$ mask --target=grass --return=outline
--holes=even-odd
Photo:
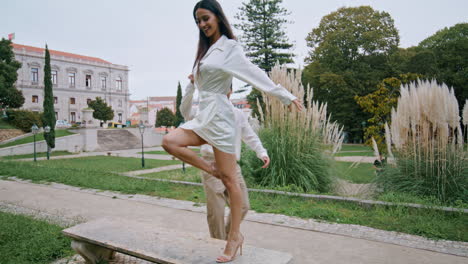
[[[373,152],[372,148],[368,146],[361,144],[343,144],[341,149],[340,152],[347,151],[356,151],[369,152]]]
[[[2,118],[0,118],[0,129],[17,129],[17,128],[11,125]],[[3,113],[0,113],[1,114],[3,115]]]
[[[7,156],[0,157],[0,158],[8,160],[19,159],[33,158],[34,156],[34,154],[25,154],[21,155],[17,155]],[[51,158],[53,156],[58,156],[71,155],[76,154],[66,151],[55,151],[50,154]],[[48,153],[44,152],[38,152],[40,153],[36,153],[36,157],[46,157]]]
[[[402,207],[387,207],[379,206],[369,209],[365,209],[354,203],[331,201],[318,201],[305,198],[251,192],[250,197],[252,209],[264,213],[276,213],[299,217],[307,219],[312,218],[330,222],[362,225],[386,230],[395,231],[424,236],[430,238],[463,241],[468,241],[468,215],[460,213],[449,213],[435,210],[417,209]],[[130,194],[142,194],[181,200],[187,200],[199,204],[205,202],[205,195],[202,187],[130,178],[111,173],[107,170],[96,169],[91,165],[82,169],[64,168],[58,170],[56,166],[48,167],[41,163],[0,161],[0,175],[10,175],[25,179],[29,179],[35,182],[56,182],[78,187],[115,191]]]
[[[340,178],[348,181],[352,183],[360,183],[358,184],[367,183],[372,183],[375,179],[375,169],[373,164],[365,163],[341,162],[335,162],[336,176]]]
[[[50,169],[66,171],[86,171],[98,174],[101,172],[122,172],[154,168],[169,165],[180,164],[180,161],[174,160],[165,160],[145,159],[145,168],[141,168],[141,159],[139,158],[113,157],[105,156],[94,156],[88,157],[67,159],[51,160],[45,160],[37,161],[36,168],[41,167],[46,169]],[[23,163],[33,163],[31,162],[20,162]]]
[[[39,220],[33,219],[27,216],[17,215],[8,213],[0,212],[0,262],[5,264],[9,263],[14,264],[18,263],[45,264],[61,258],[74,255],[70,246],[71,240],[61,234],[62,227]]]
[[[30,143],[34,142],[34,136],[30,136],[21,139],[15,140],[15,141],[0,145],[0,148],[2,148],[14,146],[22,144]],[[67,130],[56,130],[55,133],[56,138],[62,137],[75,134]],[[44,140],[44,138],[43,133],[38,133],[36,136],[36,142]]]
[[[364,163],[340,162],[335,162],[336,166],[335,165],[336,170],[334,175],[340,178],[348,181],[352,183],[372,183],[375,178],[375,170],[372,164]],[[201,182],[201,171],[195,168],[189,167],[184,174],[182,169],[171,170],[159,172],[140,175],[138,176],[153,178],[175,180],[193,182]],[[257,188],[266,188],[264,187],[258,186],[251,182],[246,182],[250,186],[254,186]]]
[[[333,156],[339,157],[346,156],[365,156],[370,157],[375,156],[373,152],[362,151],[356,152],[352,151],[346,152],[347,151],[343,152],[341,151],[337,153]]]

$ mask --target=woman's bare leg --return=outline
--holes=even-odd
[[[242,240],[240,232],[240,226],[242,215],[242,194],[239,181],[236,174],[236,158],[235,154],[229,154],[221,151],[213,147],[216,163],[216,176],[220,178],[228,191],[229,195],[231,214],[231,223],[228,240],[224,253],[227,256],[232,256],[237,247]],[[225,259],[222,255],[218,260],[223,260]]]
[[[166,151],[181,160],[210,174],[214,173],[212,165],[200,157],[193,151],[188,148],[188,146],[198,146],[208,143],[200,137],[194,132],[191,130],[187,130],[178,128],[163,137],[162,146]]]

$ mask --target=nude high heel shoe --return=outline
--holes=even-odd
[[[235,248],[234,249],[231,256],[226,255],[224,254],[218,257],[216,260],[217,263],[225,263],[230,262],[234,260],[237,254],[237,251],[240,247],[240,254],[242,257],[242,247],[244,240],[244,239],[243,235],[239,233],[240,238],[238,242],[232,240],[228,240],[226,247],[226,248],[231,247]],[[237,245],[234,244],[237,243]]]

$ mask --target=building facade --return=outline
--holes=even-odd
[[[129,104],[130,111],[131,115],[131,124],[137,124],[141,121],[150,126],[154,127],[156,120],[156,116],[158,111],[164,108],[169,108],[174,114],[176,111],[176,96],[168,96],[164,97],[148,97],[147,100],[131,100]]]
[[[83,123],[90,122],[87,112],[88,102],[100,96],[114,111],[114,119],[108,121],[120,122],[124,123],[130,119],[129,106],[128,67],[114,64],[98,58],[85,56],[64,52],[50,50],[54,103],[54,107],[57,120],[65,120],[71,123],[79,122]],[[17,44],[12,44],[16,60],[21,62],[22,66],[18,71],[18,78],[16,84],[17,89],[21,90],[25,99],[25,103],[22,108],[36,112],[42,112],[44,96],[44,75],[45,49]]]

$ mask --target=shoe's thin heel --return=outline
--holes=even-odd
[[[242,244],[240,244],[240,254],[242,257]]]

